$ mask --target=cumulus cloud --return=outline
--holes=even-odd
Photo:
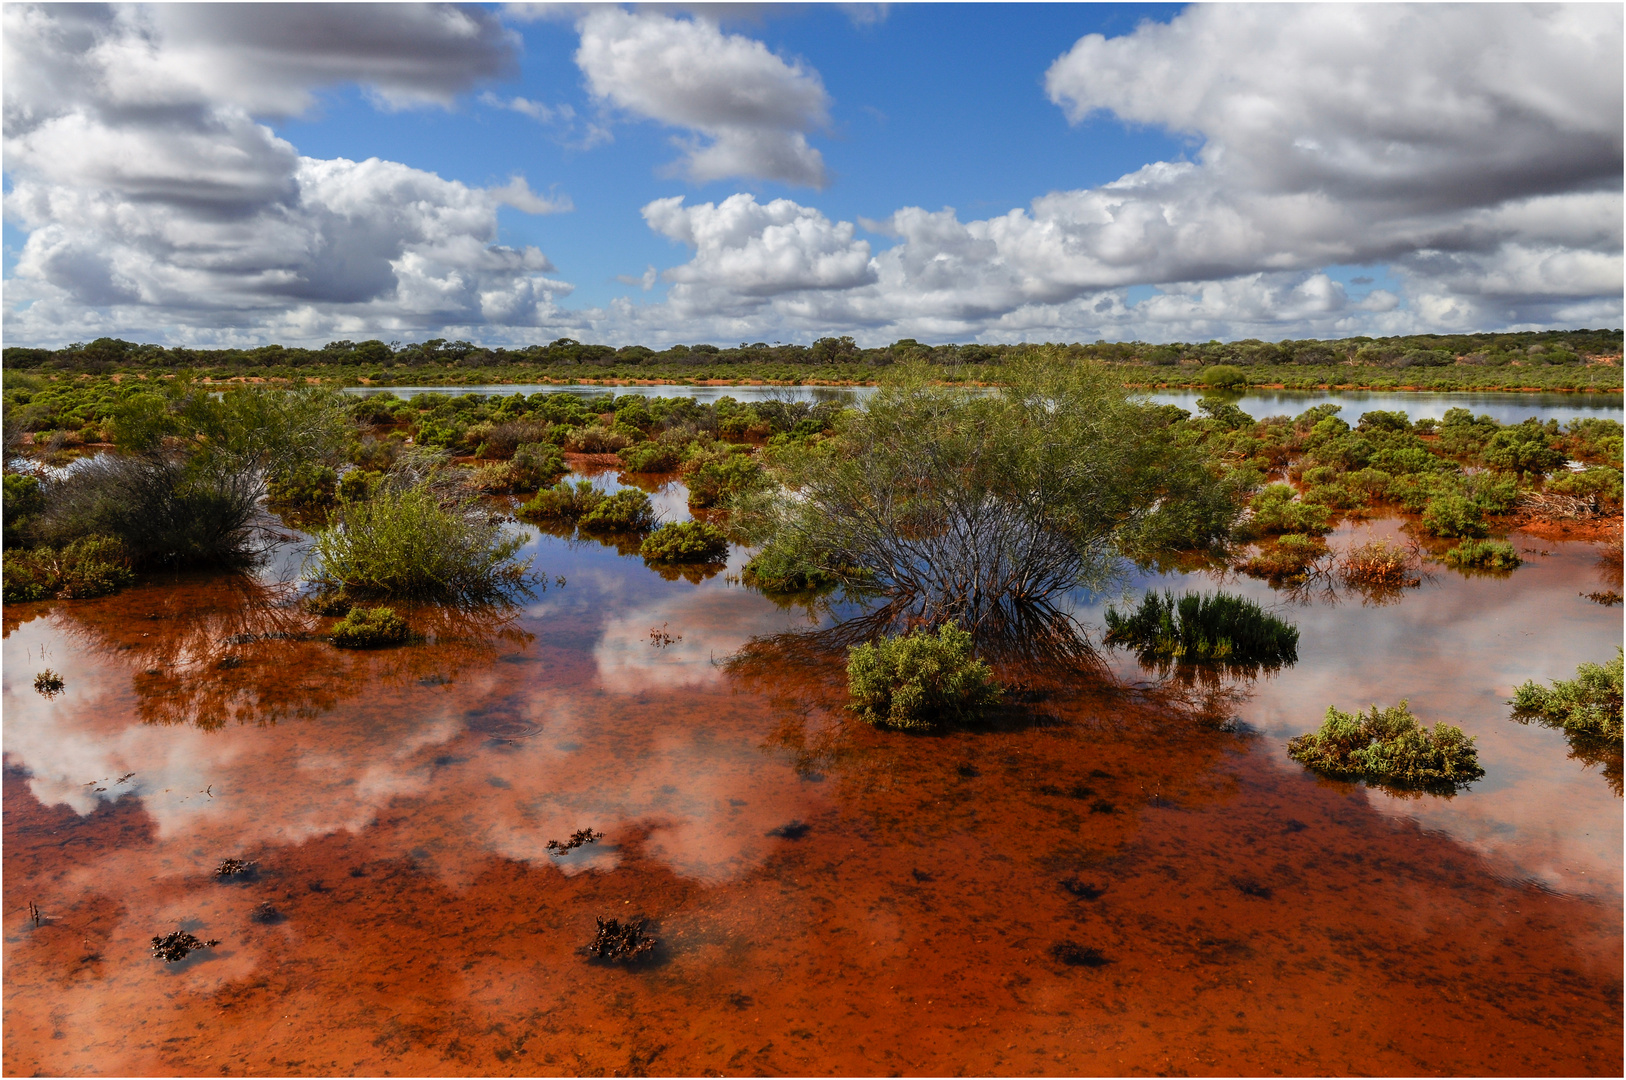
[[[575,58],[594,97],[640,116],[694,133],[678,141],[685,151],[676,169],[698,183],[730,177],[776,180],[821,189],[829,181],[821,154],[807,143],[806,133],[827,126],[829,100],[818,73],[797,62],[786,62],[757,40],[723,32],[704,19],[680,19],[652,13],[632,13],[614,6],[593,8],[579,23],[580,45]]]
[[[651,226],[696,248],[691,263],[666,272],[670,281],[697,286],[672,297],[689,317],[715,316],[736,332],[846,328],[873,342],[895,334],[988,338],[1236,335],[1277,332],[1330,334],[1541,325],[1578,318],[1619,323],[1622,285],[1622,16],[1618,6],[1193,6],[1167,24],[1147,23],[1123,38],[1087,35],[1051,66],[1047,93],[1076,121],[1098,112],[1202,139],[1195,161],[1156,162],[1100,187],[1051,192],[1001,216],[962,222],[954,211],[905,207],[864,227],[897,240],[836,286],[801,272],[841,237],[856,257],[852,232],[804,207],[785,204],[776,214],[808,226],[791,230],[735,199],[679,212],[673,199],[644,208]],[[1405,285],[1406,301],[1383,289],[1352,297],[1323,267],[1386,264]],[[681,231],[692,215],[719,219],[711,247]],[[1157,295],[1131,304],[1127,289],[1158,285]]]
[[[509,34],[484,13],[444,5],[402,5],[381,20],[369,5],[301,5],[273,10],[250,5],[166,5],[132,8],[11,6],[5,9],[7,217],[29,233],[7,285],[7,331],[12,340],[48,342],[103,333],[173,336],[172,328],[275,330],[302,338],[345,327],[432,327],[450,321],[536,323],[571,286],[544,276],[554,268],[539,250],[496,245],[497,208],[505,205],[533,215],[570,209],[569,197],[539,195],[518,175],[499,187],[476,188],[391,161],[306,158],[254,117],[306,108],[319,85],[359,80],[388,107],[444,102],[513,61]]]

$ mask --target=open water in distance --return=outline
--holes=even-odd
[[[274,580],[297,569],[304,543],[288,544],[262,575],[177,574],[98,600],[4,606],[4,1059],[11,1074],[929,1074],[1330,1073],[1620,1074],[1622,1066],[1622,814],[1608,776],[1551,730],[1509,722],[1504,701],[1522,680],[1568,677],[1579,660],[1608,660],[1620,638],[1620,614],[1582,596],[1622,582],[1593,544],[1511,537],[1528,562],[1505,578],[1437,571],[1387,604],[1319,592],[1292,600],[1253,580],[1227,583],[1300,625],[1300,663],[1272,677],[1232,686],[1240,730],[1223,732],[1116,693],[1098,679],[1039,680],[1014,721],[929,738],[874,731],[846,712],[843,658],[780,642],[725,667],[752,638],[827,624],[842,613],[774,601],[737,584],[743,549],[719,572],[661,575],[616,546],[524,531],[546,587],[511,613],[405,609],[424,642],[370,653],[335,650]],[[1328,704],[1350,709],[1407,697],[1422,721],[1456,723],[1476,738],[1487,779],[1457,798],[1407,798],[1311,775],[1285,756],[1286,738],[1317,726]],[[645,919],[659,944],[650,962],[627,970],[586,956],[597,918]],[[151,956],[151,938],[180,929],[221,943],[172,965]],[[1138,587],[1214,588],[1211,578],[1176,574],[1139,579]],[[1396,531],[1389,521],[1340,529],[1334,548]],[[47,700],[30,683],[48,665],[66,678],[67,692]],[[546,845],[581,828],[604,838],[558,857]],[[668,517],[684,517],[685,490],[671,481],[655,494]],[[211,871],[225,857],[253,861],[249,873],[222,882]],[[1108,656],[1127,682],[1151,679],[1130,656]],[[1078,616],[1099,626],[1102,601],[1079,597]]]
[[[1414,393],[1350,391],[1260,391],[1237,395],[1233,393],[1209,395],[1232,401],[1255,418],[1279,415],[1296,415],[1310,408],[1329,403],[1343,406],[1342,417],[1352,423],[1366,410],[1404,411],[1411,419],[1442,418],[1449,408],[1467,408],[1476,415],[1486,414],[1503,423],[1516,423],[1533,416],[1540,420],[1556,419],[1563,423],[1582,417],[1622,418],[1622,393]],[[659,397],[690,397],[704,404],[727,396],[742,402],[773,400],[818,402],[825,401],[855,402],[874,392],[875,387],[747,386],[616,386],[517,384],[443,387],[349,387],[344,392],[366,396],[386,392],[408,399],[419,393],[492,396],[539,393],[569,393],[596,397],[607,393]],[[1194,412],[1205,395],[1196,391],[1157,391],[1137,395],[1160,404],[1173,404]]]

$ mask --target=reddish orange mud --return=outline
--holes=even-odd
[[[1236,710],[1255,733],[1219,732],[1074,681],[1051,687],[1003,727],[925,739],[874,732],[842,712],[840,660],[787,655],[732,674],[710,661],[803,619],[727,581],[665,581],[609,548],[543,539],[539,569],[568,576],[512,622],[412,614],[429,643],[374,653],[339,653],[314,635],[324,624],[215,577],[148,585],[100,601],[12,607],[5,613],[4,1064],[7,1074],[1145,1074],[1618,1074],[1622,1071],[1620,805],[1599,772],[1567,758],[1561,735],[1509,723],[1496,704],[1530,667],[1557,677],[1613,648],[1619,615],[1578,597],[1598,575],[1588,546],[1568,544],[1503,580],[1443,576],[1382,609],[1354,602],[1293,609],[1305,633],[1301,665],[1255,687]],[[1281,731],[1314,728],[1323,709],[1409,695],[1419,717],[1461,723],[1479,738],[1487,783],[1453,800],[1410,800],[1311,777],[1283,757]],[[660,943],[652,963],[628,969],[585,957],[596,917],[645,918]],[[222,944],[174,965],[152,958],[149,939],[180,927]],[[583,827],[605,838],[558,859],[545,846]],[[211,870],[228,856],[256,862],[247,881],[217,882]],[[30,683],[46,665],[65,675],[67,692],[46,701]]]

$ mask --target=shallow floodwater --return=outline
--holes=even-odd
[[[100,600],[4,609],[4,1057],[9,1074],[873,1074],[1372,1073],[1619,1074],[1622,1068],[1622,807],[1601,767],[1571,758],[1561,734],[1508,722],[1503,701],[1519,681],[1569,676],[1579,660],[1607,660],[1620,638],[1620,615],[1579,595],[1620,586],[1593,546],[1513,536],[1529,562],[1505,579],[1439,572],[1388,604],[1314,593],[1297,605],[1253,581],[1226,584],[1278,607],[1302,628],[1299,665],[1232,690],[1240,730],[1223,732],[1088,669],[1032,678],[1008,718],[983,730],[920,738],[868,730],[845,713],[841,657],[774,640],[727,666],[750,640],[830,623],[831,613],[778,605],[736,584],[741,551],[721,573],[665,579],[612,547],[539,536],[531,548],[548,586],[514,613],[412,611],[425,643],[365,654],[334,650],[274,586],[214,575],[167,578]],[[1477,738],[1487,779],[1456,799],[1408,798],[1311,776],[1284,756],[1285,738],[1316,726],[1324,710],[1403,698],[1424,722],[1456,722]],[[651,961],[628,969],[587,959],[598,918],[644,918],[659,943]],[[180,928],[221,944],[168,966],[151,955],[151,938]],[[556,858],[546,844],[590,827],[604,839]],[[30,684],[47,665],[66,677],[66,693],[46,700]],[[242,879],[217,882],[211,871],[225,857],[254,862]],[[1107,666],[1125,684],[1152,677],[1116,653]],[[1212,586],[1172,576],[1137,584]]]
[[[1254,390],[1240,395],[1229,393],[1223,397],[1256,418],[1281,415],[1294,416],[1321,404],[1339,404],[1349,422],[1370,410],[1401,411],[1411,419],[1442,418],[1450,408],[1467,408],[1477,415],[1490,415],[1500,423],[1518,423],[1532,416],[1544,422],[1554,418],[1562,424],[1581,417],[1622,418],[1622,393],[1579,393],[1295,391]],[[630,386],[518,384],[434,387],[349,387],[344,392],[364,396],[388,392],[407,399],[419,393],[491,396],[540,393],[569,393],[593,397],[609,393],[656,397],[690,397],[704,404],[729,396],[744,403],[769,400],[856,403],[875,391],[876,387],[768,386]],[[1139,395],[1158,404],[1173,404],[1194,412],[1205,395],[1199,391],[1152,391]]]

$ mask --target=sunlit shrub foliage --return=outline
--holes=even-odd
[[[77,539],[60,548],[44,545],[30,549],[9,549],[3,556],[3,599],[8,602],[54,599],[84,599],[108,595],[132,583],[134,579],[129,560],[120,542],[114,538],[90,536]]]
[[[354,606],[330,631],[330,640],[333,645],[343,648],[373,648],[400,644],[407,641],[410,633],[407,623],[390,607],[363,608]]]
[[[639,552],[646,560],[675,563],[713,563],[725,561],[728,553],[728,540],[721,530],[705,522],[690,521],[663,525],[644,540]]]
[[[974,721],[1000,700],[1003,692],[988,666],[973,656],[971,635],[951,622],[943,624],[935,635],[923,628],[903,636],[885,638],[849,649],[848,676],[851,708],[876,726],[902,730],[930,730],[951,724]]]
[[[1442,557],[1443,561],[1451,566],[1481,568],[1495,570],[1513,570],[1522,564],[1522,559],[1513,545],[1505,541],[1483,540],[1464,540],[1445,552]]]
[[[1365,780],[1398,786],[1452,792],[1484,777],[1484,770],[1479,766],[1474,741],[1455,726],[1438,723],[1431,730],[1423,728],[1409,710],[1409,703],[1403,699],[1397,706],[1381,710],[1374,703],[1368,713],[1346,713],[1330,706],[1320,730],[1289,740],[1288,755],[1313,770],[1334,777]]]
[[[478,505],[464,501],[443,502],[429,481],[401,487],[383,485],[369,501],[344,504],[333,516],[330,527],[316,533],[305,577],[330,590],[342,589],[354,596],[420,597],[438,599],[477,599],[497,594],[523,581],[530,561],[515,559],[524,539],[505,535],[500,524]]]
[[[1550,687],[1540,687],[1532,681],[1517,687],[1509,704],[1513,706],[1513,718],[1522,723],[1535,721],[1547,726],[1561,728],[1568,734],[1618,741],[1623,738],[1623,662],[1621,649],[1617,647],[1617,659],[1604,665],[1585,663],[1579,665],[1574,680],[1555,680]]]

